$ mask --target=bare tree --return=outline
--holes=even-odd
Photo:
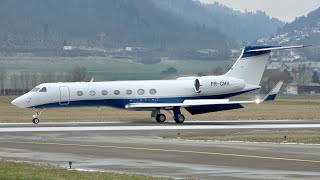
[[[25,85],[25,89],[28,90],[30,90],[31,80],[31,76],[29,72],[25,72],[24,75],[25,76],[21,78],[24,78]]]
[[[39,75],[39,74],[35,72],[33,74],[32,72],[31,79],[31,86],[34,87],[39,84],[39,78],[40,80]]]
[[[221,75],[225,73],[224,69],[221,67],[219,66],[213,69],[213,75]]]
[[[70,81],[75,82],[80,82],[87,81],[89,80],[89,76],[87,71],[85,67],[84,67],[77,66],[73,68],[70,73]]]
[[[14,73],[15,74],[10,75],[10,80],[11,86],[13,89],[14,90],[18,90],[19,78],[19,76],[18,75]]]
[[[21,88],[24,92],[26,88],[25,85],[25,80],[24,75],[25,77],[25,72],[20,72],[19,76],[18,80],[19,79],[21,87]]]
[[[295,80],[298,84],[302,84],[307,82],[308,76],[308,70],[309,66],[306,64],[302,64],[302,63],[297,66],[298,67],[293,68],[292,72]]]
[[[290,82],[292,79],[289,72],[288,71],[272,70],[265,70],[263,77],[260,84],[261,84],[261,89],[263,93],[267,93],[271,91],[272,88],[280,81],[282,81],[286,83]]]
[[[47,83],[56,82],[57,80],[57,73],[56,73],[52,71],[49,70],[43,73],[42,74],[41,79],[41,83]]]
[[[0,70],[0,85],[1,91],[0,92],[4,91],[5,82],[7,78],[7,73],[5,69],[3,68],[1,69]]]

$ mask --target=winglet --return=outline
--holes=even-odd
[[[283,81],[279,81],[281,82],[278,82],[274,88],[267,94],[263,100],[264,101],[271,101],[275,100],[276,97],[279,92],[281,87],[282,87],[283,83]]]

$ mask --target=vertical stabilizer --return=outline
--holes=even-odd
[[[266,66],[272,50],[278,50],[296,48],[301,48],[306,46],[301,45],[299,46],[288,46],[284,47],[280,46],[246,46],[243,50],[241,55],[236,62],[232,67],[225,75],[226,76],[242,79],[248,84],[255,85],[259,85]]]

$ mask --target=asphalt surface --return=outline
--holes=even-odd
[[[73,167],[80,170],[92,170],[146,174],[154,176],[167,176],[177,178],[212,179],[320,179],[320,145],[286,144],[258,143],[199,141],[186,141],[174,139],[162,138],[167,136],[186,135],[220,135],[247,131],[260,132],[288,129],[319,129],[320,121],[275,121],[271,120],[261,121],[254,121],[213,121],[191,122],[181,125],[169,123],[161,124],[138,122],[123,122],[103,123],[99,122],[73,123],[43,123],[36,125],[25,123],[0,123],[0,158],[4,159],[37,162],[67,167],[69,161],[73,161]]]

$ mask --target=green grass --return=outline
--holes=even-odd
[[[187,121],[196,120],[271,120],[281,120],[285,119],[296,120],[320,120],[320,110],[319,112],[320,103],[317,97],[313,98],[308,96],[302,96],[282,97],[280,96],[279,100],[257,104],[253,104],[245,105],[245,108],[236,110],[216,112],[192,116],[182,108],[182,112],[186,117]],[[41,116],[41,122],[50,121],[135,121],[133,120],[142,121],[146,121],[150,122],[150,112],[144,111],[129,111],[107,107],[100,107],[100,111],[95,107],[85,107],[81,108],[67,108],[45,109]],[[0,122],[31,122],[32,116],[34,113],[34,109],[17,108],[9,103],[16,97],[12,96],[0,96]],[[168,116],[168,121],[172,121],[172,115],[165,111],[161,111]],[[247,97],[246,100],[253,98]]]
[[[64,169],[52,166],[47,166],[39,165],[28,163],[20,163],[14,162],[0,161],[0,179],[7,180],[13,179],[17,180],[21,179],[22,180],[62,180],[79,179],[83,180],[88,179],[92,180],[93,179],[115,180],[119,179],[120,180],[168,180],[172,178],[153,177],[149,176],[133,174],[121,174],[105,172],[92,172],[68,171]]]
[[[229,68],[236,60],[216,61],[212,60],[163,60],[157,64],[147,65],[134,62],[127,59],[117,59],[96,57],[80,58],[67,58],[57,57],[39,58],[33,57],[29,59],[21,58],[0,57],[0,67],[6,69],[10,73],[19,73],[22,71],[43,73],[48,71],[57,72],[67,72],[77,65],[86,67],[90,75],[96,78],[96,80],[123,80],[146,79],[163,79],[169,77],[167,75],[160,73],[170,67],[173,67],[177,69],[179,74],[196,74],[199,72],[212,72],[213,68],[220,66],[224,68]]]
[[[260,133],[254,132],[243,132],[220,136],[222,135],[216,136],[190,136],[168,137],[171,138],[176,138],[186,140],[206,140],[227,141],[234,141],[255,142],[262,142],[283,143],[295,143],[316,144],[320,144],[320,131],[318,130],[291,130],[287,131],[261,131]],[[286,139],[283,137],[286,136]]]

